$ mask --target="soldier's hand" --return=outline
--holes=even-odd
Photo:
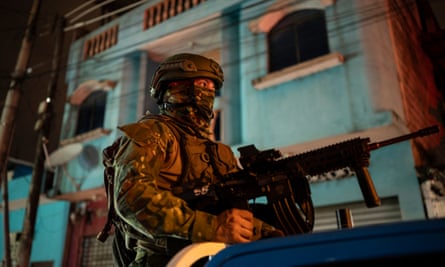
[[[231,244],[238,243],[242,243],[251,241],[253,234],[254,223],[253,225],[254,218],[253,214],[249,210],[235,209],[230,209],[223,212],[217,216],[217,226],[216,230],[215,241],[220,242]]]

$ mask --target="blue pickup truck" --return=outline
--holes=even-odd
[[[267,239],[244,244],[228,245],[213,243],[194,244],[180,252],[170,263],[167,267],[178,266],[192,266],[193,262],[205,255],[210,255],[210,260],[206,263],[206,267],[233,267],[246,266],[265,267],[274,266],[286,267],[309,266],[323,267],[376,266],[444,266],[445,260],[445,218],[428,220],[408,221],[350,228]]]

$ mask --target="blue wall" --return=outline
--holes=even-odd
[[[36,219],[34,239],[33,239],[30,262],[35,262],[50,261],[54,262],[54,266],[62,266],[65,242],[65,238],[68,224],[69,212],[70,203],[62,201],[55,201],[39,205]],[[25,200],[28,198],[31,176],[23,176],[9,181],[8,185],[9,201],[10,207],[17,200]],[[9,213],[10,222],[9,223],[10,233],[22,232],[25,213],[25,207],[15,209],[11,209]],[[5,259],[4,222],[4,211],[0,215],[0,225],[1,229],[0,236],[0,258]]]
[[[142,115],[140,100],[147,97],[146,89],[156,62],[150,58],[151,51],[141,50],[143,44],[152,42],[216,11],[222,11],[220,57],[226,76],[222,94],[224,113],[224,141],[235,148],[242,145],[255,144],[259,149],[280,148],[360,132],[393,124],[394,116],[401,118],[400,107],[376,103],[374,98],[376,85],[382,83],[397,84],[397,75],[384,76],[378,66],[368,66],[377,53],[384,60],[385,68],[395,65],[389,36],[388,29],[383,19],[376,25],[363,25],[365,12],[361,12],[370,2],[375,7],[385,2],[341,0],[330,6],[323,7],[320,1],[297,2],[298,8],[321,8],[325,9],[330,50],[342,54],[346,60],[341,65],[319,72],[260,90],[254,88],[252,81],[267,74],[267,33],[251,31],[250,24],[272,9],[274,1],[217,1],[202,9],[198,7],[187,11],[189,16],[181,17],[181,23],[176,23],[179,17],[174,17],[147,31],[142,31],[139,16],[144,9],[139,8],[131,12],[137,15],[125,15],[103,28],[119,23],[119,44],[100,54],[94,59],[79,61],[83,41],[104,29],[100,29],[73,44],[70,55],[71,64],[78,66],[69,70],[67,79],[71,92],[79,83],[89,79],[115,79],[119,84],[109,93],[104,127],[112,130],[110,135],[86,142],[100,151],[119,135],[116,126],[135,121]],[[370,170],[378,192],[383,196],[398,196],[403,218],[425,218],[409,141],[372,152]],[[362,200],[354,178],[325,182],[314,185],[314,200],[317,205]],[[102,180],[100,163],[97,168],[87,173],[89,177],[82,188],[86,189],[101,186]],[[65,137],[72,137],[72,120],[68,115],[65,120]],[[382,38],[378,42],[364,43],[370,32],[378,32]],[[85,170],[80,170],[74,162],[70,168],[78,178],[85,174]],[[395,85],[383,90],[399,90]],[[392,103],[399,103],[401,99],[393,99]],[[189,43],[184,39],[184,48]],[[67,105],[66,112],[73,108]],[[141,68],[146,68],[145,72],[141,72]]]
[[[135,121],[142,115],[149,81],[156,65],[149,49],[145,50],[143,46],[183,29],[189,25],[215,14],[221,14],[221,18],[214,19],[221,27],[220,60],[226,76],[222,96],[224,142],[235,148],[242,145],[254,144],[260,149],[288,147],[369,130],[394,124],[394,114],[403,121],[400,107],[375,103],[375,88],[382,84],[398,85],[397,75],[383,76],[394,70],[386,71],[394,62],[387,26],[369,24],[364,27],[359,22],[364,20],[363,5],[371,3],[384,3],[384,0],[374,1],[337,0],[333,6],[322,7],[319,1],[286,1],[305,8],[325,8],[330,50],[341,54],[346,58],[342,65],[261,90],[254,89],[252,81],[267,74],[267,33],[251,31],[250,25],[275,6],[276,1],[229,1],[210,1],[188,11],[185,16],[176,16],[146,31],[141,28],[143,12],[153,1],[137,8],[73,43],[71,47],[66,78],[69,96],[80,83],[90,80],[110,79],[118,82],[117,86],[108,93],[104,128],[112,130],[110,134],[96,139],[84,141],[84,145],[91,145],[98,150],[99,163],[91,169],[84,169],[77,159],[67,165],[70,174],[82,183],[81,190],[96,188],[103,186],[103,169],[101,163],[101,150],[111,144],[120,133],[115,129],[119,125]],[[369,169],[380,197],[398,197],[403,220],[425,218],[422,199],[413,160],[410,141],[372,151]],[[40,205],[37,220],[31,261],[53,260],[56,266],[61,266],[69,215],[69,202],[51,202]],[[350,177],[342,179],[311,184],[315,207],[363,200],[356,178]],[[92,59],[82,60],[84,42],[111,26],[119,24],[118,44]],[[10,201],[26,199],[29,191],[30,174],[9,182]],[[76,108],[66,104],[61,139],[73,138],[76,123]],[[23,225],[24,207],[11,211],[11,232],[21,231]],[[60,168],[56,174],[56,179],[60,179],[62,192],[75,192],[74,188]],[[380,37],[378,42],[366,42],[369,31],[378,32]],[[377,54],[384,59],[385,69],[381,70],[374,60]],[[0,246],[0,256],[4,257],[4,242]],[[396,85],[381,90],[399,90]],[[388,101],[398,103],[400,98]],[[3,213],[0,224],[3,230]],[[184,39],[184,49],[189,45]]]

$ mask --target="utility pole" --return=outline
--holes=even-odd
[[[10,245],[11,243],[9,233],[10,233],[9,222],[9,206],[8,181],[6,172],[5,168],[5,172],[1,174],[4,179],[2,183],[3,190],[4,210],[4,248],[5,246],[4,253],[5,253],[3,262],[5,267],[11,267],[11,252]],[[1,176],[0,179],[1,181]]]
[[[42,183],[44,170],[45,155],[43,147],[46,143],[50,134],[51,126],[51,122],[53,118],[53,101],[56,95],[57,83],[59,75],[60,62],[61,60],[64,35],[63,31],[65,22],[64,18],[60,16],[57,21],[56,33],[56,37],[51,75],[47,93],[47,98],[41,103],[39,112],[40,118],[36,123],[36,127],[39,132],[37,143],[33,172],[28,201],[26,207],[23,229],[20,241],[18,253],[19,257],[18,262],[18,267],[25,267],[29,266],[36,219]]]
[[[40,8],[40,0],[34,0],[31,10],[24,36],[22,41],[21,48],[19,55],[7,95],[1,118],[0,125],[0,173],[5,173],[9,150],[9,146],[11,142],[15,126],[16,112],[19,105],[21,93],[21,86],[25,77],[26,69],[28,65],[33,44],[36,34],[36,26],[37,14]]]
[[[7,165],[9,154],[9,149],[12,142],[12,138],[14,131],[16,119],[16,113],[20,100],[20,94],[21,86],[25,77],[26,69],[29,63],[30,55],[36,34],[37,15],[40,8],[40,0],[34,0],[27,23],[19,54],[8,92],[0,121],[0,184],[4,185],[4,197],[8,199],[7,176]],[[8,200],[5,200],[5,227],[4,231],[5,243],[5,251],[8,255],[5,255],[5,263],[7,267],[11,265],[10,258],[9,220],[9,215]]]

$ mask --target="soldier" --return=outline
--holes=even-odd
[[[187,245],[196,242],[214,241],[229,244],[243,243],[273,236],[284,236],[281,231],[258,219],[248,210],[225,206],[226,199],[213,204],[205,201],[186,201],[174,194],[171,189],[186,185],[203,185],[217,182],[222,176],[228,173],[239,171],[239,165],[230,147],[212,140],[210,126],[213,115],[213,106],[216,93],[223,85],[223,72],[219,64],[213,60],[196,54],[183,53],[169,57],[159,65],[153,77],[151,85],[151,96],[159,103],[160,115],[148,114],[136,123],[125,125],[118,128],[124,133],[114,145],[104,150],[104,164],[108,173],[112,173],[114,178],[113,202],[115,217],[115,239],[113,248],[117,264],[121,266],[165,266],[174,254]]]

